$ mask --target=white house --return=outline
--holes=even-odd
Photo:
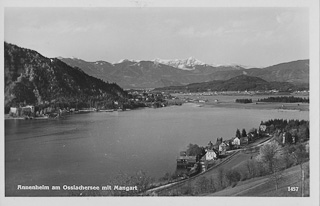
[[[217,158],[217,154],[212,150],[208,149],[210,150],[207,150],[206,155],[206,160],[212,160]]]
[[[13,115],[17,115],[18,113],[18,108],[14,107],[10,107],[10,111],[9,114]]]
[[[286,133],[284,131],[282,138],[282,143],[285,144],[286,142]]]
[[[233,141],[233,142],[231,143],[237,147],[241,146],[240,145],[240,140],[237,136]]]
[[[267,126],[263,124],[262,123],[259,127],[261,131],[265,132],[267,128]]]

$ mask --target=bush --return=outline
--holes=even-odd
[[[249,172],[245,174],[249,175],[247,177],[248,179],[251,178],[255,177],[260,175],[260,172],[258,167],[260,166],[258,162],[256,160],[252,159],[251,160],[247,160],[246,164],[245,165],[245,166],[247,170]]]
[[[236,186],[237,184],[237,182],[233,182],[231,185],[232,188]]]
[[[249,179],[248,174],[244,172],[241,172],[241,179],[239,180],[244,181],[248,179]]]
[[[294,152],[294,149],[295,151],[294,146],[291,145],[286,147],[285,146],[284,151],[282,156],[282,160],[283,164],[285,167],[286,168],[292,167],[295,163],[295,161],[291,154],[293,150]]]
[[[235,102],[238,103],[244,103],[244,104],[248,103],[252,103],[252,99],[236,99]]]
[[[235,170],[231,170],[227,171],[225,175],[226,179],[227,180],[229,185],[232,185],[232,183],[236,183],[240,181],[241,177],[241,175],[239,171]]]

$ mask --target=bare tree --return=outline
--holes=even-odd
[[[261,162],[268,170],[268,171],[271,175],[271,179],[275,182],[276,191],[278,189],[279,183],[282,177],[282,171],[280,165],[280,161],[282,150],[281,146],[275,141],[266,144],[261,147],[260,150],[258,157],[257,155],[257,160]]]
[[[256,176],[257,174],[255,173],[257,173],[256,169],[255,160],[247,160],[245,165],[249,175],[249,178],[252,178]]]
[[[223,168],[220,168],[218,169],[217,180],[218,178],[217,182],[220,188],[223,189],[225,185],[224,182],[225,176],[225,172]]]
[[[301,173],[301,196],[304,196],[304,174],[303,163],[309,158],[309,154],[306,150],[305,146],[303,144],[299,144],[299,145],[289,148],[289,153],[291,153],[292,157],[293,157],[297,164],[299,164]]]

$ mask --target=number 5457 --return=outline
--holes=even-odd
[[[297,192],[299,189],[299,187],[288,187],[288,191]]]

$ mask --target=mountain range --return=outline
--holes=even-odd
[[[287,82],[283,82],[271,81],[269,82],[260,78],[246,75],[241,75],[234,77],[227,80],[215,80],[207,82],[197,83],[190,84],[181,86],[172,86],[160,88],[156,88],[155,90],[162,91],[185,92],[197,92],[218,91],[261,91],[276,90],[284,92],[289,92],[299,90],[303,90],[307,89],[306,87],[295,85],[291,83]]]
[[[4,63],[5,85],[5,103],[6,107],[18,104],[24,102],[27,104],[41,104],[45,102],[52,103],[65,103],[80,102],[84,103],[96,101],[111,101],[124,99],[126,97],[127,93],[115,83],[108,84],[100,79],[90,76],[80,69],[72,67],[68,65],[56,58],[47,58],[35,51],[4,42]]]
[[[267,81],[289,82],[296,85],[308,87],[309,81],[309,60],[299,60],[275,65],[263,68],[249,68],[239,65],[219,65],[221,66],[206,64],[192,57],[184,60],[164,60],[158,59],[147,61],[123,60],[117,63],[111,63],[104,61],[89,62],[75,58],[60,58],[60,60],[73,67],[81,68],[87,74],[101,79],[107,82],[115,82],[125,89],[134,88],[153,88],[173,86],[180,86],[193,83],[206,82],[216,80],[226,80],[241,75],[245,75],[257,77]]]
[[[289,91],[299,89],[308,89],[309,85],[309,60],[301,60],[279,64],[264,68],[254,68],[246,69],[239,65],[231,65],[217,66],[206,64],[194,58],[189,58],[185,60],[162,60],[158,59],[151,61],[145,61],[123,60],[117,63],[109,63],[105,61],[88,62],[77,58],[47,58],[35,51],[4,42],[5,102],[6,107],[22,102],[33,104],[47,102],[69,103],[72,102],[96,102],[106,104],[118,100],[124,100],[128,94],[121,87],[128,88],[149,88],[178,89],[192,91],[205,91],[210,90],[214,91],[247,90],[266,90],[273,89]]]

